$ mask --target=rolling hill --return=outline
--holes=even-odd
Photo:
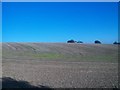
[[[41,60],[51,60],[68,61],[97,61],[117,62],[118,58],[118,47],[117,45],[101,44],[75,44],[69,43],[71,44],[63,43],[3,43],[2,46],[2,53],[3,59],[24,59]]]
[[[2,76],[3,88],[29,88],[33,87],[42,88],[47,88],[51,90],[51,88],[117,88],[118,86],[118,47],[117,45],[93,44],[86,44],[56,43],[3,43],[2,46]]]

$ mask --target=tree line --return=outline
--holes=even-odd
[[[68,40],[67,43],[83,43],[83,41],[76,41],[72,39],[70,40]],[[102,42],[98,40],[95,40],[94,43],[97,44],[102,44]],[[115,41],[115,42],[112,43],[114,44],[119,44],[120,46],[120,43]]]

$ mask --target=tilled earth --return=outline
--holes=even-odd
[[[33,88],[31,87],[38,88],[117,88],[118,86],[118,47],[117,45],[93,44],[76,44],[56,43],[3,43],[2,46],[2,76],[3,88]]]
[[[29,60],[25,60],[21,62],[21,60],[16,60],[12,62],[11,61],[13,60],[4,60],[3,65],[3,76],[5,77],[9,77],[18,81],[26,81],[30,83],[30,84],[38,87],[43,86],[53,88],[114,88],[118,87],[118,72],[117,63],[111,63],[85,62],[66,62],[60,61],[62,62],[56,61],[39,61]],[[13,87],[21,87],[19,84],[15,86],[13,84]],[[10,87],[12,87],[11,85]],[[4,85],[3,86],[4,88]]]

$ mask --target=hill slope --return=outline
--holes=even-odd
[[[50,60],[69,61],[99,61],[116,62],[117,60],[118,51],[118,47],[117,45],[93,44],[74,44],[58,43],[3,43],[2,46],[2,53],[3,59],[21,59],[26,60],[24,59],[41,60]]]
[[[114,63],[117,62],[117,54],[118,46],[116,45],[104,45],[84,44],[75,44],[55,43],[3,43],[2,46],[2,52],[3,50],[2,57],[2,70],[3,88],[29,88],[33,86],[40,88],[44,87],[53,88],[114,88],[118,87],[118,63]]]

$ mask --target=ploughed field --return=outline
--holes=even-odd
[[[102,44],[77,44],[57,43],[3,43],[2,46],[2,57],[3,83],[3,87],[6,88],[13,87],[24,88],[29,87],[48,88],[114,88],[118,87],[118,46],[116,45]]]

